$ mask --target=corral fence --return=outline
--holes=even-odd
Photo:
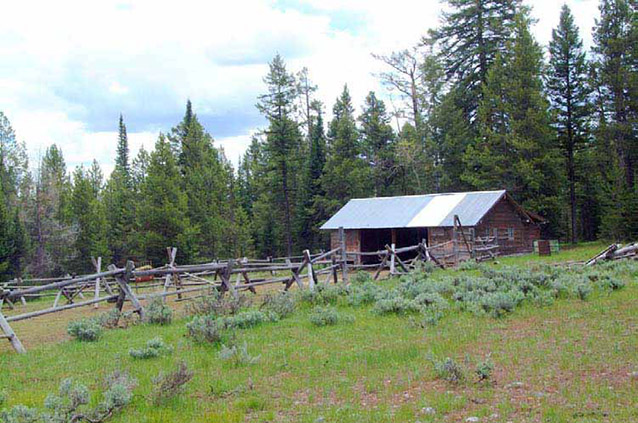
[[[257,288],[268,285],[279,284],[287,291],[295,284],[300,289],[314,290],[318,284],[341,283],[348,284],[351,271],[371,270],[377,280],[385,270],[390,275],[404,274],[417,267],[419,263],[431,262],[442,269],[446,267],[445,257],[438,257],[446,245],[428,246],[425,240],[413,246],[396,248],[394,244],[385,246],[383,250],[372,252],[347,252],[344,231],[340,228],[340,246],[334,249],[313,254],[307,249],[299,256],[258,259],[239,258],[192,265],[178,265],[176,261],[177,249],[173,247],[167,248],[167,264],[157,268],[146,266],[139,268],[130,260],[123,269],[112,264],[102,270],[102,258],[91,258],[95,273],[87,275],[32,279],[15,279],[0,285],[0,337],[9,340],[16,352],[25,353],[25,348],[9,323],[83,307],[96,307],[103,302],[114,303],[117,310],[121,311],[126,301],[130,302],[134,311],[143,319],[145,311],[142,301],[177,296],[177,301],[194,299],[215,291],[237,297],[242,290],[256,293]],[[29,300],[38,298],[43,305],[48,297],[52,302],[50,307],[20,313],[21,306],[25,306]],[[360,258],[365,255],[378,257],[378,264],[361,264]],[[475,256],[468,243],[467,251],[471,256]],[[10,311],[3,315],[3,308]]]

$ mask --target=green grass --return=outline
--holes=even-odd
[[[611,293],[595,291],[588,301],[558,300],[551,307],[537,308],[527,303],[502,320],[455,311],[445,316],[438,325],[424,330],[413,326],[407,316],[377,316],[367,307],[338,306],[338,310],[355,320],[319,328],[309,322],[312,306],[302,306],[289,318],[236,332],[238,343],[247,342],[249,354],[260,356],[259,363],[238,368],[218,358],[219,346],[193,344],[185,335],[185,318],[165,327],[139,326],[106,332],[98,343],[68,341],[33,348],[23,357],[7,350],[0,353],[0,390],[6,390],[9,405],[41,406],[47,394],[56,390],[60,380],[69,376],[98,390],[102,376],[117,368],[127,369],[139,382],[132,405],[111,420],[115,422],[158,422],[181,421],[206,422],[366,422],[463,421],[470,416],[481,417],[481,421],[554,422],[638,421],[638,381],[628,375],[638,370],[638,283],[628,278],[626,288]],[[490,356],[494,366],[494,384],[480,384],[471,379],[457,386],[437,379],[429,355],[439,358],[451,357],[464,364],[466,357],[475,362]],[[183,359],[196,374],[183,395],[158,407],[147,398],[153,388],[151,379],[161,371],[173,368]],[[499,259],[500,264],[527,266],[530,262],[585,260],[602,249],[602,244],[590,244],[547,258],[524,256]],[[128,356],[129,348],[139,348],[158,335],[175,350],[169,356],[137,361]],[[423,412],[426,406],[437,411],[432,415]],[[46,324],[46,319],[35,319],[33,323]],[[437,271],[434,278],[447,274]],[[395,286],[394,281],[380,283]]]

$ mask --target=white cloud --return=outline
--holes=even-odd
[[[192,98],[197,113],[234,163],[250,141],[250,135],[261,121],[254,107],[257,95],[264,90],[262,79],[267,70],[267,63],[277,51],[282,54],[293,71],[307,65],[328,111],[346,82],[358,107],[369,90],[382,91],[374,75],[383,68],[369,53],[386,53],[413,45],[438,22],[441,8],[438,0],[395,0],[392,4],[378,0],[246,0],[223,2],[138,0],[134,1],[108,0],[97,2],[74,0],[47,1],[24,0],[3,3],[3,24],[0,28],[0,107],[11,120],[20,138],[26,141],[33,159],[48,145],[54,142],[61,146],[70,166],[96,159],[108,170],[111,166],[115,147],[117,119],[120,112],[124,113],[134,152],[142,144],[150,150],[160,129],[165,131],[180,120],[186,98]],[[533,30],[541,43],[546,44],[557,21],[562,2],[544,0],[533,2],[535,16],[539,21]],[[597,0],[568,0],[588,45],[597,10]]]

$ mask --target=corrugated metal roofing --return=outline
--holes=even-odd
[[[461,222],[464,226],[475,226],[482,218],[506,192],[504,189],[497,191],[489,191],[437,194],[411,196],[385,197],[362,199],[352,199],[324,224],[321,228],[329,230],[341,227],[345,229],[372,229],[422,227],[450,227],[454,225],[454,215],[458,215]]]

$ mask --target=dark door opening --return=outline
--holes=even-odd
[[[361,252],[372,252],[385,250],[385,245],[392,245],[392,229],[367,229],[361,230]],[[396,234],[396,248],[408,247],[416,245],[424,239],[427,240],[427,228],[398,228],[394,230]],[[370,256],[363,256],[362,259],[363,264],[370,264],[380,262],[380,258],[375,255]],[[408,259],[413,257],[417,254],[414,251],[398,255],[403,259]]]

